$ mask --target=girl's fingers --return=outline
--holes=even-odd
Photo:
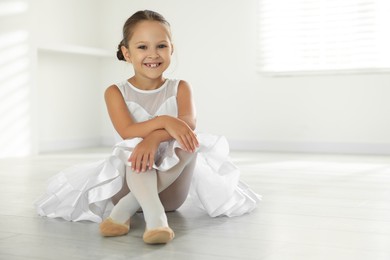
[[[144,172],[148,169],[149,170],[151,170],[154,162],[154,156],[151,152],[150,154],[144,155],[142,163],[143,163],[142,167],[142,171]]]
[[[186,139],[190,148],[190,151],[193,152],[195,151],[195,146],[191,135],[186,135]]]
[[[193,132],[191,132],[187,137],[188,140],[191,146],[193,152],[194,151],[195,151],[198,146],[199,148],[199,144],[196,134]]]
[[[154,162],[154,153],[146,154],[139,154],[133,151],[133,152],[128,161],[130,162],[131,167],[132,171],[136,171],[137,173],[144,172],[148,169],[149,170],[151,170],[153,166]]]
[[[132,153],[129,159],[130,164],[131,166],[131,170],[134,171],[135,169],[135,160],[133,154],[134,153]]]
[[[195,133],[194,132],[190,132],[182,135],[179,135],[177,139],[176,139],[179,143],[182,148],[186,151],[190,152],[194,152],[199,145],[199,143]]]
[[[132,170],[135,171],[137,170],[137,156],[134,156],[133,160],[132,161]]]
[[[189,152],[190,151],[192,150],[190,145],[188,141],[186,136],[181,136],[181,142],[183,143],[182,147],[183,146],[185,150]]]
[[[146,171],[146,168],[148,163],[148,159],[149,159],[147,155],[144,155],[143,158],[142,162],[141,171],[144,172]]]
[[[176,136],[178,137],[174,139],[179,143],[179,144],[182,149],[186,150],[185,144],[182,140],[181,136]]]
[[[177,141],[178,141],[180,146],[183,150],[187,151],[187,149],[184,143],[181,139],[177,139]]]
[[[149,157],[149,170],[151,170],[153,166],[154,162],[154,154],[151,154]]]
[[[142,160],[143,156],[141,155],[139,156],[137,156],[135,169],[137,173],[138,172],[139,174],[142,164]]]

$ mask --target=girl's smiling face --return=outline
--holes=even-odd
[[[161,78],[164,71],[169,67],[173,50],[170,36],[170,32],[166,25],[156,21],[142,21],[136,25],[128,43],[128,49],[122,45],[122,51],[127,61],[133,64],[134,70],[136,75],[146,79],[157,79]]]

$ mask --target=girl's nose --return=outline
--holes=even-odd
[[[148,56],[150,58],[155,59],[160,57],[160,55],[159,55],[157,50],[151,50]]]

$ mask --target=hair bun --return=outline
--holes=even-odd
[[[116,55],[118,59],[118,60],[125,61],[125,59],[121,49],[122,43],[122,42],[118,45],[118,49]]]

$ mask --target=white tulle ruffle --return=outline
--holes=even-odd
[[[123,178],[127,161],[134,147],[142,140],[136,137],[135,139],[125,140],[116,144],[111,155],[106,159],[93,163],[77,165],[62,171],[49,180],[46,192],[35,203],[38,214],[52,218],[62,218],[69,221],[87,220],[97,222],[101,222],[109,213],[113,207],[111,199],[121,188],[123,184]],[[198,155],[189,194],[193,203],[202,208],[212,217],[225,215],[231,217],[251,212],[260,200],[260,196],[255,193],[244,183],[240,181],[240,171],[231,161],[229,157],[229,148],[227,140],[222,136],[218,136],[206,134],[197,134],[201,145],[197,151]],[[177,164],[179,160],[175,153],[175,148],[180,148],[176,141],[161,143],[157,153],[154,168],[161,172],[168,170]]]

